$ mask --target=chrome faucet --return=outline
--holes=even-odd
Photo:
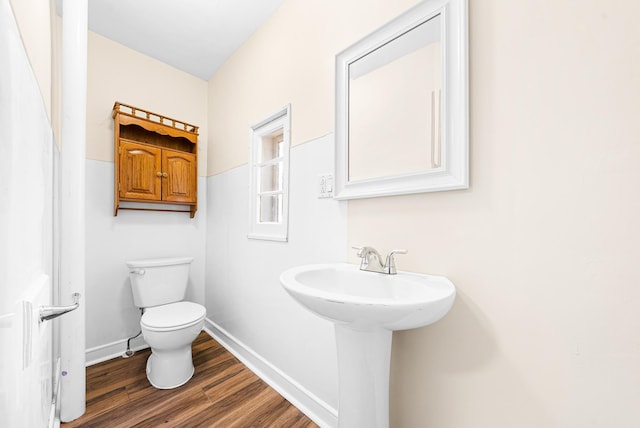
[[[375,248],[367,246],[362,247],[352,247],[358,251],[357,256],[361,258],[360,270],[381,273],[393,275],[397,273],[394,255],[397,254],[406,254],[407,250],[400,249],[392,250],[387,256],[384,264],[382,263],[381,256]]]

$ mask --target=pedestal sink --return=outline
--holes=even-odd
[[[347,264],[317,264],[291,268],[281,274],[280,281],[287,292],[299,303],[312,312],[335,323],[338,358],[339,394],[338,420],[340,428],[387,428],[389,423],[388,400],[389,368],[392,336],[392,331],[410,329],[428,325],[441,319],[452,307],[455,297],[455,286],[445,277],[402,272],[392,275],[360,271],[358,266]]]

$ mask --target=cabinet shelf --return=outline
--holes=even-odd
[[[189,123],[128,105],[116,102],[113,109],[115,162],[114,217],[120,209],[189,212],[192,219],[197,209],[197,151],[198,127]],[[144,203],[144,207],[123,206],[121,202]],[[166,204],[189,209],[166,209]],[[163,206],[153,206],[161,203]]]

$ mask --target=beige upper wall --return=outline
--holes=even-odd
[[[640,378],[640,273],[640,226],[640,167],[640,118],[636,100],[640,99],[640,3],[633,0],[596,1],[470,0],[470,103],[471,185],[470,190],[350,201],[348,209],[348,245],[373,245],[382,251],[407,247],[409,254],[397,257],[399,269],[447,275],[459,288],[455,306],[447,317],[433,326],[394,335],[391,378],[391,426],[454,428],[623,427],[640,426],[640,415],[636,410]],[[319,1],[286,0],[275,16],[214,76],[209,85],[210,175],[246,162],[248,126],[289,101],[292,105],[292,136],[295,144],[333,131],[333,54],[409,7],[412,2],[370,2],[365,0]]]
[[[113,120],[111,114],[114,102],[118,101],[191,123],[199,127],[198,162],[199,175],[206,176],[207,142],[207,82],[110,40],[93,32],[88,33],[88,89],[87,112],[87,158],[97,160],[113,162]]]
[[[248,159],[248,134],[250,126],[275,112],[287,103],[291,103],[291,136],[293,145],[333,132],[334,124],[334,58],[336,54],[416,3],[410,0],[330,1],[315,0],[297,1],[284,1],[278,10],[219,70],[209,82],[209,148],[208,173],[212,175],[246,163]]]
[[[640,270],[640,191],[640,116],[637,104],[640,94],[640,28],[637,24],[640,3],[630,0],[603,2],[482,0],[470,2],[470,52],[471,188],[465,191],[355,201],[349,202],[349,245],[373,245],[383,251],[396,247],[409,249],[408,255],[398,257],[398,268],[446,275],[458,286],[455,308],[442,322],[430,327],[395,335],[392,362],[392,427],[434,426],[439,428],[640,427],[640,414],[636,410],[640,385]]]

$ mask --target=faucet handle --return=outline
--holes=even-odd
[[[360,270],[366,268],[368,262],[367,260],[367,256],[365,252],[366,247],[364,247],[352,246],[353,249],[357,250],[357,257],[361,258]]]
[[[352,247],[358,250],[357,257],[361,258],[360,270],[364,270],[376,272],[384,272],[384,267],[379,252],[374,248],[370,246],[365,246],[361,247]]]
[[[387,274],[395,274],[397,273],[394,254],[407,254],[409,250],[403,249],[393,249],[387,256],[384,268]]]
[[[376,256],[379,260],[380,259],[378,251],[374,248],[370,246],[361,246],[363,247],[352,246],[352,248],[358,250],[357,255],[359,257],[364,258],[368,258],[372,255]]]

